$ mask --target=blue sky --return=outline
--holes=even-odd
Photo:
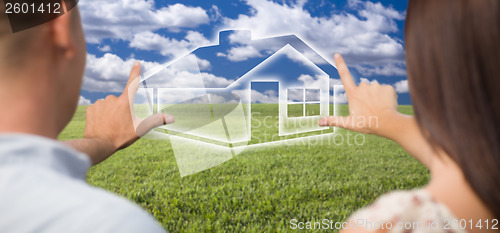
[[[337,1],[289,0],[279,1],[257,0],[228,1],[192,0],[182,1],[150,0],[80,0],[79,5],[87,43],[87,66],[80,100],[80,104],[89,104],[109,94],[119,94],[124,87],[132,64],[137,60],[141,62],[145,71],[181,57],[199,47],[217,45],[219,30],[235,29],[251,30],[252,39],[258,39],[293,34],[297,36],[310,46],[328,61],[333,63],[333,53],[338,52],[343,54],[353,75],[358,82],[363,80],[369,82],[376,80],[380,83],[393,85],[399,93],[399,104],[411,104],[407,87],[403,36],[406,1],[361,1],[357,0]],[[238,50],[227,51],[226,58],[245,60],[263,55],[248,47],[242,47]],[[210,67],[220,67],[216,61],[210,61]]]

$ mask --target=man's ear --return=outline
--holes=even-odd
[[[71,35],[72,30],[71,29],[71,17],[72,12],[70,11],[56,18],[49,22],[50,26],[51,36],[55,46],[62,51],[64,56],[69,57],[73,57],[75,52],[73,39]]]

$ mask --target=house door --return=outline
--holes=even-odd
[[[258,82],[251,82],[251,140],[250,144],[255,144],[280,140],[279,135],[279,83],[271,81],[260,81]]]

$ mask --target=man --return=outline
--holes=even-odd
[[[2,109],[0,115],[0,232],[136,232],[165,232],[147,212],[125,199],[88,185],[85,181],[86,173],[90,166],[98,164],[118,150],[129,146],[138,139],[134,125],[139,125],[137,130],[142,134],[157,126],[173,122],[172,116],[160,114],[141,120],[131,115],[128,91],[134,92],[137,88],[137,78],[140,74],[140,64],[134,64],[127,85],[120,97],[110,96],[88,107],[84,135],[83,139],[61,142],[55,141],[58,135],[72,118],[79,98],[86,57],[86,47],[79,13],[76,7],[64,15],[37,27],[16,33],[11,32],[3,4],[0,4],[0,105]]]

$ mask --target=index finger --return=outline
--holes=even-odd
[[[347,66],[345,63],[344,59],[342,57],[339,53],[334,54],[334,58],[340,78],[344,86],[346,93],[350,92],[356,88],[356,84],[355,84]]]
[[[135,62],[131,70],[127,84],[120,98],[125,99],[127,100],[130,108],[130,112],[133,120],[135,117],[135,112],[134,108],[135,96],[139,88],[140,84],[140,64],[139,62]]]
[[[139,62],[135,62],[132,68],[125,88],[122,94],[123,95],[127,95],[129,91],[133,91],[132,92],[134,96],[139,86],[139,84],[138,86],[140,79],[141,67]],[[133,85],[136,84],[137,84],[137,86]]]

